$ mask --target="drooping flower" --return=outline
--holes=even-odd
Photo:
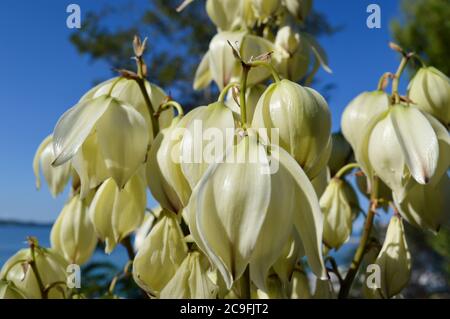
[[[361,154],[360,163],[369,179],[375,174],[381,178],[393,191],[398,202],[402,202],[406,194],[411,177],[419,184],[428,184],[433,177],[440,178],[446,171],[450,162],[448,133],[444,134],[445,128],[436,120],[412,106],[398,104],[389,108],[389,110],[377,116],[368,126],[361,143]]]
[[[206,11],[209,17],[219,30],[226,31],[230,31],[239,27],[241,23],[241,14],[243,5],[241,0],[206,0]]]
[[[179,159],[181,151],[181,141],[183,137],[183,133],[182,129],[195,112],[191,112],[181,122],[179,118],[175,118],[171,126],[165,129],[161,130],[151,147],[148,154],[146,174],[147,176],[147,183],[155,199],[159,202],[162,207],[175,213],[179,212],[186,205],[190,195],[191,189],[181,169],[181,164]]]
[[[108,95],[101,96],[83,101],[67,111],[59,120],[55,128],[53,136],[53,146],[56,159],[54,165],[64,164],[76,154],[91,134],[96,133],[99,154],[103,159],[109,176],[113,178],[119,187],[123,187],[144,161],[149,141],[148,127],[143,116],[131,106],[119,100]],[[80,178],[84,176],[83,172],[78,172]]]
[[[374,118],[387,111],[389,106],[389,95],[380,90],[376,91],[368,92],[363,92],[351,101],[346,107],[342,115],[341,122],[341,129],[344,136],[351,146],[355,155],[356,160],[361,164],[365,164],[360,159],[363,157],[361,143],[363,139],[364,133],[366,131],[369,124]],[[368,167],[361,167],[367,176],[368,171]],[[371,187],[370,183],[366,186]]]
[[[54,250],[36,246],[34,250],[35,267],[38,272],[44,288],[49,287],[46,293],[48,299],[63,299],[68,297],[68,289],[66,284],[67,280],[67,274],[66,270],[68,263]],[[44,298],[42,293],[34,270],[30,264],[33,260],[31,248],[21,250],[6,261],[0,272],[0,279],[12,282],[17,290],[21,292],[28,299],[39,299]]]
[[[76,194],[66,203],[52,228],[50,236],[51,244],[52,248],[61,254],[65,259],[71,263],[80,265],[86,263],[92,255],[95,249],[97,242],[96,234],[88,213],[88,198],[82,200],[79,194]]]
[[[156,224],[152,229],[150,233],[145,239],[143,244],[138,251],[133,262],[133,278],[140,287],[153,296],[157,296],[173,277],[187,255],[187,248],[177,215],[167,210],[162,210],[159,218]]]
[[[375,264],[379,266],[381,274],[380,283],[381,287],[379,287],[368,289],[374,298],[390,298],[400,293],[402,289],[406,286],[410,278],[411,272],[411,257],[406,240],[402,221],[400,217],[394,215],[391,219],[386,233],[386,237],[382,248],[375,262]]]
[[[180,163],[182,171],[192,190],[202,177],[209,166],[213,163],[215,163],[217,158],[221,158],[225,152],[233,143],[233,134],[238,127],[238,122],[234,113],[222,102],[217,102],[204,106],[199,107],[187,114],[180,124],[185,130],[180,146]]]
[[[114,78],[98,85],[83,96],[78,103],[61,117],[55,128],[53,137],[54,141],[53,146],[56,159],[53,165],[60,165],[72,159],[72,165],[79,175],[81,182],[81,192],[83,199],[87,194],[89,190],[96,187],[109,177],[113,177],[119,187],[123,186],[144,161],[148,147],[154,137],[149,110],[138,84],[133,80]],[[156,110],[166,97],[165,93],[158,87],[145,81],[145,86],[153,108],[152,112]],[[172,112],[163,112],[158,120],[161,129],[168,126],[173,116]]]
[[[345,190],[347,186],[345,181],[338,178],[333,178],[329,183],[319,202],[324,216],[324,220],[323,241],[327,247],[337,249],[346,242],[350,235],[352,230],[352,225],[353,215],[351,206]]]
[[[298,84],[288,80],[283,80],[270,85],[260,99],[255,110],[252,126],[257,129],[262,129],[260,133],[263,138],[269,140],[273,143],[277,143],[292,155],[301,166],[311,179],[318,175],[321,170],[327,165],[331,150],[331,116],[325,99],[313,89],[307,87],[303,87]],[[273,128],[278,129],[279,142],[271,138]]]
[[[186,209],[191,233],[197,244],[205,253],[220,272],[229,290],[235,281],[241,277],[246,267],[250,264],[250,273],[252,280],[260,290],[265,290],[268,270],[276,261],[290,235],[286,230],[294,226],[299,234],[310,265],[316,275],[322,278],[326,277],[321,251],[322,218],[316,195],[312,186],[302,169],[286,151],[274,145],[271,146],[270,158],[264,146],[257,141],[255,133],[249,129],[249,135],[243,137],[241,141],[230,149],[221,161],[210,166],[194,190]],[[269,160],[277,169],[270,175]]]
[[[36,180],[36,186],[39,190],[41,186],[41,181],[40,177],[39,166],[41,167],[43,174],[52,195],[54,197],[63,191],[70,178],[71,171],[71,167],[70,163],[66,163],[60,166],[55,167],[50,164],[55,160],[55,158],[52,143],[52,136],[50,135],[44,139],[37,149],[33,162],[33,168]]]
[[[404,199],[401,203],[395,202],[402,216],[406,221],[415,226],[420,228],[429,230],[435,233],[439,231],[440,227],[448,222],[450,218],[448,207],[450,206],[450,199],[448,195],[450,192],[450,179],[446,173],[441,178],[439,182],[426,185],[415,183],[409,189]]]
[[[112,179],[107,179],[96,192],[89,208],[89,215],[98,237],[106,243],[105,252],[109,254],[115,247],[119,243],[128,235],[140,226],[145,213],[146,203],[146,184],[142,175],[139,170],[125,185],[121,190]]]
[[[447,126],[450,125],[450,80],[447,76],[437,69],[433,67],[422,67],[416,74],[409,84],[408,89],[409,97],[416,105],[416,107],[434,116]]]
[[[273,50],[273,44],[269,41],[261,37],[249,34],[247,32],[237,31],[235,32],[223,31],[214,36],[210,43],[208,51],[200,64],[195,77],[194,86],[197,90],[206,87],[212,79],[221,90],[229,83],[238,80],[241,72],[241,67],[240,63],[233,54],[232,49],[229,44],[238,45],[241,57],[245,62],[254,57],[267,53]],[[264,68],[258,68],[249,72],[248,81],[249,86],[259,83],[269,77],[270,72]]]

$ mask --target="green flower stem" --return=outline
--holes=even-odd
[[[246,103],[246,91],[248,74],[251,68],[252,67],[244,63],[242,63],[242,71],[240,87],[240,102],[241,116],[243,127],[245,130],[247,128],[247,124]]]
[[[179,116],[184,116],[184,112],[182,107],[178,102],[170,100],[168,102],[161,104],[155,114],[155,117],[158,118],[163,111],[168,109],[171,107],[175,109],[176,109],[178,117]]]
[[[139,77],[143,79],[145,77],[144,71],[145,63],[143,59],[141,55],[140,57],[136,57],[137,72]]]
[[[29,264],[32,269],[37,281],[41,294],[42,299],[48,299],[48,293],[46,290],[41,277],[38,270],[36,263],[35,253],[35,249],[37,244],[37,240],[34,238],[28,238],[31,254],[32,259],[29,263]]]
[[[394,100],[395,105],[396,104],[400,102],[400,97],[398,91],[400,78],[409,60],[412,55],[410,54],[404,54],[399,66],[394,76],[392,83],[392,96]]]
[[[427,65],[423,59],[416,53],[414,53],[412,54],[412,58],[413,58],[418,61],[421,65],[421,67],[427,67]]]
[[[387,78],[392,78],[393,74],[390,72],[385,72],[380,78],[377,87],[377,91],[384,91],[385,87],[385,82]]]
[[[140,77],[136,79],[135,80],[139,86],[140,89],[146,103],[148,111],[149,112],[152,126],[153,137],[157,137],[156,136],[159,132],[159,124],[154,114],[154,111],[152,103],[150,98],[146,89],[145,80],[145,79]]]
[[[234,82],[230,82],[223,88],[218,98],[218,102],[224,102],[227,92],[233,87],[239,87],[239,83]]]
[[[268,69],[271,73],[273,78],[276,83],[280,82],[280,77],[275,69],[271,63],[264,61],[253,61],[246,64],[251,67],[255,67],[262,66]]]
[[[356,251],[349,269],[341,286],[338,296],[339,299],[343,299],[347,298],[357,273],[365,253],[370,235],[377,206],[378,188],[378,181],[376,177],[375,177],[373,182],[371,196],[366,219],[364,226],[363,233],[361,237],[359,245]]]
[[[360,165],[356,163],[349,163],[344,166],[336,173],[335,177],[337,178],[341,178],[347,171],[352,169],[355,168],[360,168]]]

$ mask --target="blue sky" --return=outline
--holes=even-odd
[[[69,41],[71,30],[66,27],[66,6],[74,2],[79,4],[83,13],[90,10],[98,10],[107,4],[108,0],[44,1],[34,1],[2,0],[0,4],[0,71],[0,145],[1,149],[0,164],[0,219],[7,218],[41,221],[51,221],[56,218],[64,202],[64,194],[53,200],[46,187],[36,192],[32,164],[34,153],[41,140],[51,132],[59,116],[77,101],[81,95],[89,89],[95,79],[104,78],[110,75],[109,66],[101,62],[91,63],[88,58],[79,55]],[[342,31],[331,37],[319,39],[329,55],[330,65],[334,72],[331,76],[321,71],[318,76],[325,82],[334,82],[337,87],[333,90],[330,104],[333,114],[333,130],[339,129],[340,114],[347,103],[361,91],[375,89],[380,75],[386,71],[395,71],[399,60],[397,55],[387,47],[390,40],[389,20],[399,14],[400,1],[388,0],[377,1],[353,0],[340,1],[330,0],[315,0],[315,7],[324,13],[332,24],[345,27]],[[378,3],[381,7],[382,29],[368,29],[366,25],[366,8],[369,3]],[[115,21],[107,21],[114,26]],[[128,0],[119,0],[121,4]]]

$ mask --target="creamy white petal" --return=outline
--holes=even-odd
[[[288,169],[283,166],[279,161],[276,151],[270,159],[273,166],[277,160],[278,169],[276,173],[270,175],[271,179],[271,187],[270,202],[264,223],[261,229],[250,263],[250,276],[255,285],[261,290],[267,292],[267,284],[266,282],[269,269],[279,258],[288,239],[291,234],[288,230],[293,227],[292,219],[293,214],[296,210],[296,185]]]
[[[104,158],[100,151],[98,143],[97,133],[92,133],[85,141],[82,146],[72,158],[71,163],[74,169],[77,173],[80,179],[81,187],[80,193],[82,198],[85,198],[91,189],[98,187],[102,182],[109,178],[109,173],[106,167]]]
[[[106,246],[105,250],[107,254],[111,253],[114,248],[117,244],[112,227],[111,215],[114,208],[114,204],[116,195],[117,187],[113,179],[110,178],[103,183],[97,191],[93,199],[89,209],[89,215],[99,238],[105,241]]]
[[[233,152],[228,152],[224,163],[217,163],[210,166],[194,191],[190,201],[195,203],[195,222],[198,233],[191,232],[196,241],[202,242],[201,246],[212,262],[218,269],[223,277],[228,288],[232,286],[233,282],[243,274],[253,252],[261,229],[266,216],[271,191],[270,176],[262,170],[267,169],[267,164],[262,163],[267,159],[264,148],[256,142],[255,137],[247,136],[235,148],[234,161],[229,160],[229,156],[233,156]],[[260,161],[256,163],[248,162],[252,158]]]
[[[126,105],[113,98],[108,109],[99,120],[96,126],[99,146],[107,168],[111,177],[115,180],[118,186],[122,188],[135,172],[140,165],[143,164],[146,156],[149,140],[147,124],[141,114],[130,106]]]
[[[71,159],[81,146],[92,130],[99,119],[109,107],[112,101],[112,98],[105,96],[101,96],[91,100],[84,101],[76,105],[64,113],[58,121],[55,127],[53,135],[53,146],[55,157],[54,165],[60,165]]]
[[[381,178],[392,190],[400,201],[404,199],[406,187],[409,177],[405,164],[405,158],[390,118],[387,116],[376,124],[375,128],[372,130],[368,146],[368,155],[371,165],[377,176]]]
[[[227,138],[227,131],[233,133],[235,129],[235,123],[232,111],[221,102],[217,102],[201,108],[192,116],[190,121],[186,118],[182,120],[180,124],[186,128],[186,133],[181,142],[181,169],[191,188],[194,188],[212,162],[215,162],[215,158],[222,158],[226,150],[233,142],[232,138]]]
[[[128,182],[123,189],[116,189],[116,195],[113,210],[111,213],[111,220],[114,237],[114,241],[118,243],[131,233],[141,225],[144,215],[147,201],[146,196],[146,185],[142,176],[138,172]]]
[[[279,147],[278,150],[274,152],[279,154],[280,164],[284,166],[290,173],[296,184],[296,204],[297,210],[293,216],[294,224],[301,238],[307,259],[310,266],[315,275],[323,279],[328,278],[325,267],[322,255],[322,243],[323,221],[322,213],[320,209],[318,198],[312,185],[308,178],[301,168],[289,154]]]
[[[417,182],[421,184],[426,184],[433,176],[436,169],[439,156],[439,148],[436,135],[432,127],[424,115],[417,108],[401,105],[395,105],[390,112],[390,117],[399,143],[404,155],[405,161],[412,175]]]
[[[210,60],[209,55],[209,50],[203,57],[197,69],[195,74],[193,88],[196,90],[200,90],[208,86],[212,79],[209,63]]]
[[[53,153],[52,136],[50,135],[41,143],[36,152],[33,162],[33,168],[36,179],[36,185],[37,189],[40,189],[41,185],[39,170],[40,165],[47,184],[51,192],[54,197],[63,191],[70,178],[71,167],[70,163],[65,163],[61,165],[56,167],[51,165],[55,158]]]

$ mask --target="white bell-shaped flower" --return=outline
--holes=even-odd
[[[41,186],[41,181],[40,177],[39,166],[41,167],[43,174],[52,195],[54,197],[63,191],[70,178],[71,172],[71,167],[70,163],[66,163],[60,166],[55,166],[57,167],[51,165],[55,158],[52,143],[52,136],[50,135],[44,139],[37,149],[33,162],[33,168],[36,180],[36,186],[39,190]]]

